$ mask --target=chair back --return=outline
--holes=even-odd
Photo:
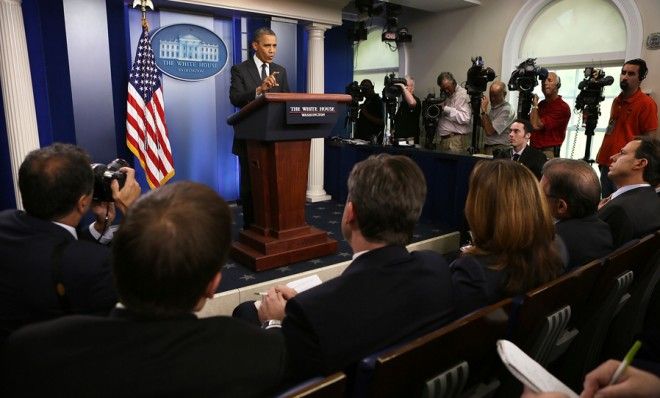
[[[631,270],[636,276],[632,282],[628,293],[623,296],[619,303],[615,316],[610,325],[606,341],[603,345],[603,351],[600,358],[622,358],[634,341],[635,336],[642,331],[644,320],[651,296],[660,279],[660,230],[658,232],[642,239],[640,245],[648,239],[646,245],[654,253],[647,258],[641,258],[626,259]],[[646,253],[642,252],[640,256]]]
[[[338,372],[326,377],[316,377],[305,381],[276,396],[278,398],[332,398],[345,396],[344,395],[346,388],[346,375],[342,372]]]
[[[629,291],[635,279],[639,279],[639,274],[645,272],[647,261],[657,249],[658,244],[653,235],[649,235],[638,240],[632,241],[616,250],[604,259],[602,271],[596,281],[595,288],[589,298],[585,312],[587,316],[580,320],[578,327],[583,333],[576,338],[567,354],[557,366],[557,376],[573,389],[579,389],[585,375],[600,363],[604,342],[613,319],[631,297]]]
[[[516,316],[511,339],[522,348],[526,353],[540,364],[545,367],[564,353],[571,342],[579,332],[572,317],[582,317],[587,303],[598,276],[602,271],[602,260],[595,260],[537,288],[529,292],[522,297],[522,303]]]
[[[494,378],[500,366],[496,350],[496,340],[506,337],[511,300],[508,299],[476,311],[452,323],[401,346],[378,354],[375,359],[373,373],[366,397],[399,397],[403,396],[418,397],[423,393],[429,397],[451,397],[468,395],[473,396],[475,391],[480,391],[481,396],[488,396],[499,386],[499,382]]]

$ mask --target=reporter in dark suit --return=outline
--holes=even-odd
[[[610,225],[615,246],[619,247],[629,241],[660,229],[660,199],[649,182],[657,182],[660,177],[660,144],[658,139],[652,136],[644,136],[636,138],[629,142],[616,154],[611,157],[612,161],[609,167],[608,178],[619,188],[610,196],[602,200],[599,206],[598,216]]]
[[[382,154],[356,164],[348,178],[348,196],[342,219],[342,233],[354,252],[353,261],[341,275],[299,294],[283,286],[272,288],[262,302],[258,315],[262,321],[283,320],[282,330],[289,355],[292,374],[299,378],[317,374],[326,374],[348,367],[367,355],[449,322],[454,318],[451,281],[447,264],[439,254],[430,251],[408,252],[405,246],[410,241],[414,227],[420,215],[426,194],[425,179],[419,167],[407,157]]]
[[[537,179],[541,180],[543,164],[548,160],[544,153],[532,147],[528,144],[532,129],[530,122],[524,119],[516,119],[511,125],[509,129],[509,142],[513,148],[506,150],[495,150],[493,153],[494,158],[507,158],[523,164],[533,172]]]
[[[19,170],[19,187],[25,210],[6,210],[0,213],[0,309],[0,344],[11,331],[23,325],[73,313],[107,313],[117,302],[109,261],[110,249],[96,240],[106,243],[111,240],[114,227],[109,227],[115,216],[115,206],[123,213],[140,194],[140,188],[134,178],[134,171],[129,168],[121,169],[128,174],[122,190],[115,180],[112,185],[114,203],[92,203],[94,180],[89,157],[85,151],[73,145],[57,143],[28,153]],[[91,208],[96,217],[96,222],[81,230],[75,229]]]
[[[230,102],[235,106],[241,108],[259,96],[269,92],[290,92],[285,68],[280,65],[273,63],[277,49],[277,37],[271,29],[263,27],[256,30],[253,37],[252,45],[254,55],[240,64],[232,66],[231,71]],[[252,200],[246,144],[244,140],[234,139],[232,153],[238,156],[240,169],[240,192],[243,215],[244,229],[254,221]]]
[[[566,247],[570,259],[566,271],[584,265],[593,260],[607,255],[614,250],[612,236],[609,225],[600,219],[596,214],[601,192],[600,182],[594,169],[587,163],[581,160],[555,158],[550,160],[543,166],[543,176],[540,182],[541,188],[545,195],[551,212],[555,221],[555,231],[562,239]]]
[[[231,213],[226,203],[210,188],[197,183],[183,182],[164,186],[144,196],[130,209],[113,243],[113,273],[122,306],[115,309],[110,317],[72,316],[23,328],[8,338],[0,359],[0,392],[1,396],[126,397],[196,396],[207,397],[268,397],[283,375],[285,357],[282,337],[228,317],[197,318],[193,312],[201,309],[208,298],[213,297],[221,278],[220,270],[226,259],[231,239]]]

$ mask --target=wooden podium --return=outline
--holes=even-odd
[[[268,93],[251,102],[227,119],[228,124],[234,126],[235,138],[246,140],[254,209],[254,223],[241,230],[237,241],[233,242],[230,254],[237,261],[259,271],[335,253],[337,249],[337,241],[330,238],[326,232],[308,225],[305,220],[305,207],[311,138],[321,138],[327,136],[339,117],[344,115],[345,103],[350,102],[351,96],[337,94]]]

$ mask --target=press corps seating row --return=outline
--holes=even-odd
[[[585,374],[608,357],[621,358],[632,344],[633,338],[641,329],[649,299],[660,277],[660,230],[641,239],[633,241],[604,258],[589,263],[524,295],[508,299],[476,311],[450,324],[407,343],[384,350],[364,359],[359,363],[355,374],[348,378],[341,372],[324,378],[313,379],[280,396],[289,397],[452,397],[520,396],[521,387],[504,369],[497,355],[495,342],[499,339],[511,340],[573,389],[579,391]]]

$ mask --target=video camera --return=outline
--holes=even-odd
[[[517,67],[512,73],[508,85],[509,91],[518,91],[527,93],[531,93],[538,84],[538,81],[542,81],[546,79],[548,75],[548,71],[546,68],[536,67],[535,58],[529,58],[517,66]]]
[[[605,76],[604,70],[592,67],[586,67],[584,70],[584,79],[578,85],[578,89],[581,90],[576,99],[575,106],[577,110],[581,111],[590,106],[596,106],[604,100],[603,91],[605,86],[611,86],[614,82],[614,78],[611,76]]]
[[[121,159],[116,159],[107,165],[96,163],[91,164],[94,177],[93,201],[98,202],[113,202],[111,184],[113,180],[117,180],[119,184],[120,190],[124,186],[126,179],[126,174],[118,169],[125,167],[130,167],[129,163],[125,160]]]
[[[353,81],[346,86],[345,93],[352,97],[351,103],[348,108],[349,109],[348,118],[351,122],[355,122],[357,120],[359,108],[359,102],[365,99],[364,93],[361,88],[357,81]]]
[[[384,81],[384,87],[382,93],[382,99],[385,104],[387,113],[393,118],[396,111],[396,106],[398,101],[398,97],[403,94],[403,89],[396,84],[402,84],[406,86],[407,82],[405,78],[400,78],[395,77],[394,72],[390,74],[385,76]]]
[[[407,79],[398,77],[400,78],[395,77],[394,73],[385,76],[384,80],[383,99],[385,102],[390,101],[396,102],[397,98],[402,94],[402,87],[395,85],[399,83],[405,85],[407,84]]]
[[[493,81],[495,77],[495,73],[493,69],[489,67],[484,67],[484,62],[481,55],[471,59],[472,63],[472,67],[469,68],[467,72],[467,77],[466,88],[469,95],[481,95],[485,90],[486,92],[487,83]]]
[[[439,97],[435,97],[435,94],[429,93],[422,103],[421,113],[422,115],[424,129],[426,133],[426,143],[429,148],[433,141],[435,134],[439,118],[442,113],[442,107],[441,103],[445,101],[447,98],[443,91]]]
[[[604,87],[613,84],[614,78],[610,76],[605,76],[604,70],[592,67],[586,67],[584,70],[584,78],[578,85],[579,93],[576,98],[575,105],[575,109],[582,112],[582,123],[585,127],[585,131],[586,139],[584,160],[591,164],[595,161],[590,158],[591,144],[591,138],[595,133],[596,128],[600,114],[600,104],[605,98],[603,94]]]

